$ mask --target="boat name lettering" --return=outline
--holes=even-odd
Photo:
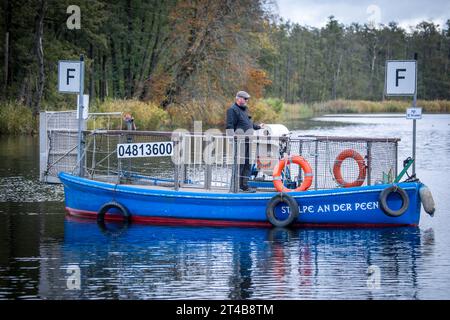
[[[379,204],[376,200],[371,202],[352,203],[330,204],[325,204],[316,206],[314,205],[303,205],[299,206],[300,213],[322,213],[341,212],[362,211],[366,211],[375,210],[379,209]],[[282,206],[280,211],[284,214],[289,213],[289,206]]]
[[[169,156],[173,156],[173,142],[156,142],[152,143],[140,143],[118,144],[117,147],[117,158],[127,158],[146,157]]]

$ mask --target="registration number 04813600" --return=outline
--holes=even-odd
[[[117,158],[125,158],[146,157],[173,156],[173,142],[156,142],[152,143],[139,143],[117,144]]]

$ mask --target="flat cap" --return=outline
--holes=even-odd
[[[239,91],[236,95],[236,98],[248,98],[246,99],[250,98],[250,96],[247,92],[243,91]]]

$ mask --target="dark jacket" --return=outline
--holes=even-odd
[[[235,132],[238,128],[245,132],[250,129],[258,130],[262,128],[258,125],[254,124],[251,118],[248,114],[248,109],[246,106],[242,107],[234,103],[227,111],[226,125],[226,129],[233,129]]]

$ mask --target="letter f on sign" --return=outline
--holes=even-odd
[[[396,87],[400,86],[399,85],[399,79],[405,79],[405,77],[404,76],[400,76],[399,74],[400,72],[404,72],[408,71],[405,69],[396,69]]]
[[[66,84],[69,85],[69,79],[71,78],[75,78],[74,76],[69,73],[71,72],[75,72],[76,70],[72,68],[68,68],[67,71]]]

